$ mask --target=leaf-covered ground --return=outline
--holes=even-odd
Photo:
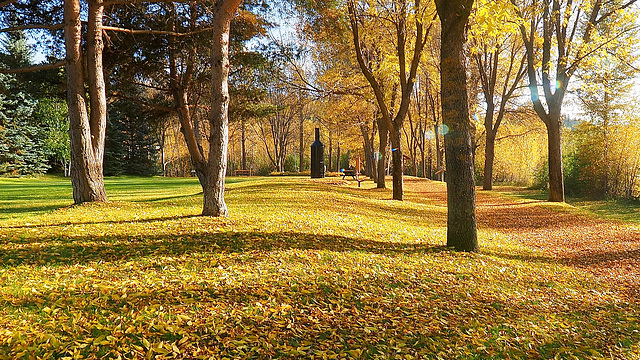
[[[403,359],[640,358],[640,317],[637,297],[640,248],[640,232],[637,224],[601,220],[567,205],[554,205],[513,195],[522,193],[505,187],[496,193],[478,192],[480,254],[455,253],[443,247],[446,240],[446,194],[442,184],[408,178],[406,202],[392,202],[390,191],[338,181],[315,181],[299,178],[251,178],[229,184],[227,199],[232,216],[225,219],[199,217],[201,194],[195,179],[149,179],[123,178],[107,180],[110,204],[70,207],[71,190],[66,180],[0,179],[0,359],[31,358],[215,358]]]

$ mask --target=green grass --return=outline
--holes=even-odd
[[[617,220],[629,223],[636,224],[640,223],[640,200],[613,199],[601,200],[591,200],[583,198],[567,196],[566,203],[578,209],[581,213],[600,218],[612,220]],[[547,191],[524,189],[519,189],[508,188],[508,190],[501,190],[499,186],[497,189],[502,193],[517,198],[539,200],[546,200],[548,196]]]
[[[636,200],[600,200],[598,201],[575,198],[569,198],[566,202],[578,208],[602,218],[618,220],[630,223],[640,224],[640,201]]]
[[[402,359],[639,358],[640,329],[638,305],[617,288],[598,282],[579,269],[557,264],[553,258],[515,244],[508,235],[492,228],[480,228],[481,254],[457,253],[446,249],[446,208],[408,193],[406,202],[391,201],[391,191],[373,189],[365,182],[362,188],[315,183],[299,177],[231,179],[226,196],[231,216],[223,219],[200,217],[201,191],[196,179],[116,178],[105,181],[111,203],[71,206],[71,188],[67,179],[0,179],[0,359],[31,358],[284,358],[337,359],[341,358]]]

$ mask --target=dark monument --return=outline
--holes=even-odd
[[[324,146],[320,140],[320,129],[316,127],[315,132],[315,142],[311,146],[311,178],[324,178]]]

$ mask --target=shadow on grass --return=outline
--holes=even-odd
[[[53,238],[49,239],[40,239],[32,246],[23,242],[15,248],[7,247],[0,253],[0,264],[16,266],[23,265],[44,265],[48,266],[82,264],[101,261],[118,261],[150,256],[177,256],[193,253],[224,253],[235,252],[256,255],[256,251],[270,251],[292,249],[310,249],[343,252],[359,251],[380,254],[425,253],[446,251],[446,247],[429,245],[385,242],[345,237],[289,232],[270,233],[256,232],[234,232],[206,233],[189,233],[183,236],[173,235],[134,237],[123,236],[111,237],[107,236],[99,237],[91,236],[68,239]]]
[[[170,200],[187,199],[193,197],[202,195],[204,193],[201,191],[193,194],[180,195],[172,196],[161,197],[148,199],[140,200],[136,200],[132,202],[143,203],[149,203],[166,201]]]
[[[172,215],[170,216],[160,217],[140,219],[123,220],[89,221],[82,222],[78,221],[72,221],[56,223],[34,224],[0,226],[0,229],[32,229],[52,227],[69,226],[90,225],[107,224],[111,224],[115,225],[122,224],[147,223],[160,222],[165,221],[189,219],[201,217],[201,215],[184,215],[180,216]],[[55,207],[55,209],[60,209],[60,207]]]
[[[2,216],[5,215],[17,214],[34,213],[40,213],[49,212],[65,207],[61,204],[56,204],[54,205],[30,206],[20,206],[0,207],[0,219],[4,218],[8,218],[8,216]],[[4,228],[1,225],[0,228]]]

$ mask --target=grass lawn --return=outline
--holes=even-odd
[[[566,205],[552,205],[533,199],[483,193],[478,203],[480,254],[457,253],[446,248],[446,192],[443,184],[411,179],[407,180],[406,202],[392,202],[390,190],[379,190],[364,182],[362,188],[339,181],[314,182],[305,178],[230,178],[226,196],[231,215],[227,219],[199,217],[202,193],[196,179],[115,178],[105,181],[111,203],[72,206],[69,180],[49,177],[40,179],[0,179],[0,359],[74,358],[170,359],[174,358],[443,359],[601,358],[640,359],[640,315],[634,278],[617,281],[614,273],[599,274],[614,266],[602,261],[595,267],[570,251],[587,225],[572,227],[585,211]],[[636,224],[614,223],[625,234],[625,244],[636,244]],[[553,248],[569,249],[559,254]]]

